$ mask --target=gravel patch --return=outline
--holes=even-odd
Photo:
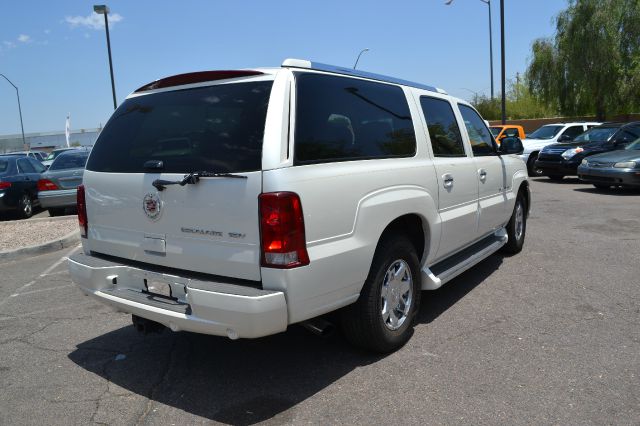
[[[59,239],[78,229],[77,216],[70,216],[67,218],[62,218],[54,220],[25,220],[0,223],[0,252],[7,251],[30,246],[38,245]]]

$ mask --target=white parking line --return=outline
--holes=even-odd
[[[30,281],[19,288],[11,295],[0,301],[0,306],[4,305],[8,301],[12,298],[18,295],[27,293],[22,293],[22,291],[30,287],[37,282],[38,278],[44,277],[52,271],[68,258],[72,254],[82,246],[79,244],[73,247],[65,253],[65,254],[46,269],[35,279]]]
[[[69,256],[81,246],[80,245],[76,246],[75,246],[69,251],[61,258],[43,272],[40,275],[40,277],[43,277],[53,270],[58,266],[64,261],[68,259],[68,255]]]
[[[71,287],[74,285],[72,284],[69,284],[65,285],[53,287],[29,291],[20,293],[15,293],[9,296],[11,298],[19,296],[27,295],[42,292],[50,291],[65,288]]]

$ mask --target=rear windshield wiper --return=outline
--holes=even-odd
[[[199,182],[200,178],[209,177],[217,177],[230,178],[247,179],[247,175],[241,175],[229,173],[210,172],[202,171],[197,172],[192,172],[185,175],[182,180],[172,181],[157,179],[152,182],[153,186],[160,191],[162,191],[169,185],[177,185],[184,186],[188,184],[195,184]]]

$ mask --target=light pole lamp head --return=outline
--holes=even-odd
[[[107,5],[94,5],[93,8],[94,12],[98,14],[108,14],[110,11]]]

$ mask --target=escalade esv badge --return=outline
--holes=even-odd
[[[157,220],[160,216],[162,209],[162,203],[157,193],[147,193],[143,199],[143,210],[147,217],[152,220]]]

